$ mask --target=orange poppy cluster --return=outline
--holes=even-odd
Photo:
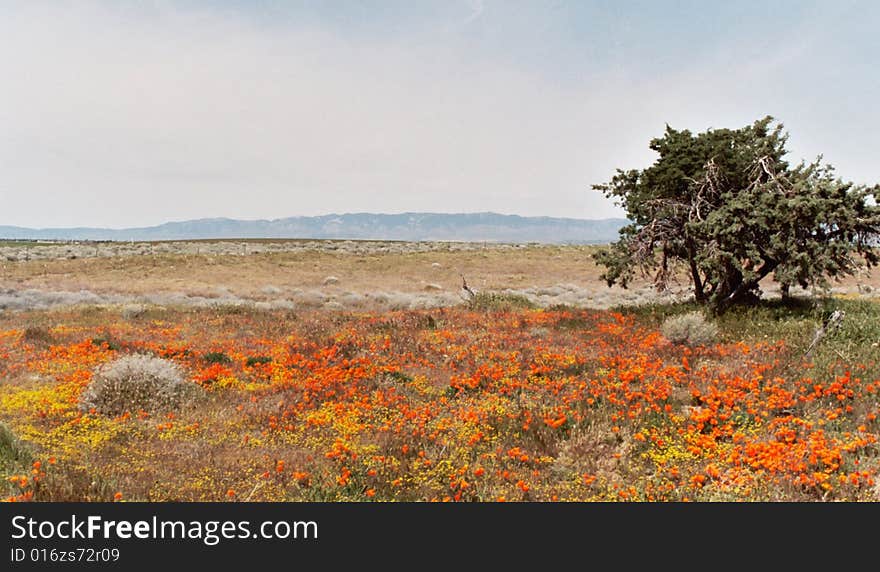
[[[39,454],[107,476],[126,499],[236,500],[244,490],[252,500],[403,501],[764,500],[876,500],[878,388],[872,363],[816,371],[780,342],[726,343],[692,349],[671,344],[654,328],[616,312],[560,309],[477,312],[460,308],[375,314],[314,312],[279,321],[252,313],[228,314],[171,313],[168,318],[136,325],[126,322],[90,326],[74,312],[58,315],[65,323],[51,331],[56,342],[42,348],[27,341],[20,330],[0,332],[1,375],[9,379],[40,379],[39,383],[7,384],[0,394],[0,415],[12,428],[39,446]],[[76,406],[97,365],[134,351],[174,360],[211,398],[185,411],[160,417],[136,410],[110,420]],[[12,500],[39,500],[40,465],[32,475],[11,475]],[[156,463],[157,456],[180,450],[200,450],[211,464]]]

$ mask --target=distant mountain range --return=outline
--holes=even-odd
[[[11,226],[0,226],[0,238],[42,240],[108,240],[123,241],[258,238],[347,239],[434,241],[534,242],[543,243],[606,243],[617,239],[618,230],[629,221],[619,218],[589,220],[585,219],[517,216],[486,212],[459,214],[424,213],[382,214],[358,213],[292,217],[272,220],[243,220],[217,218],[172,222],[150,227],[119,229],[89,228],[60,228],[34,229]]]

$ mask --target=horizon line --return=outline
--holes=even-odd
[[[359,212],[331,212],[313,215],[294,215],[276,218],[234,218],[222,216],[185,219],[173,219],[158,223],[140,226],[118,227],[92,226],[51,226],[39,227],[0,223],[0,227],[12,228],[24,230],[43,231],[93,230],[104,231],[129,231],[149,229],[171,224],[211,221],[247,222],[255,223],[264,222],[270,223],[292,219],[311,219],[329,217],[355,216],[359,215],[380,216],[429,215],[454,216],[485,215],[529,219],[547,219],[596,222],[600,221],[629,220],[624,217],[583,218],[542,215],[524,215],[491,211],[474,211],[452,212],[426,211],[380,212],[357,211]]]

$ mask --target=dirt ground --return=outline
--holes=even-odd
[[[225,254],[198,254],[178,251],[133,255],[66,258],[24,261],[4,261],[1,279],[5,287],[72,290],[86,289],[97,292],[132,294],[181,291],[192,294],[203,294],[221,286],[241,296],[259,296],[264,287],[291,288],[322,288],[327,277],[335,277],[339,288],[361,291],[421,291],[430,283],[455,292],[461,284],[460,273],[467,277],[471,286],[486,289],[519,288],[534,286],[549,286],[559,282],[598,283],[598,272],[590,257],[594,247],[572,247],[529,246],[504,248],[495,245],[477,246],[469,250],[441,249],[421,253],[415,248],[384,251],[378,247],[355,250],[343,246],[334,250],[311,248],[288,251],[242,253],[238,247]]]
[[[258,241],[199,241],[151,243],[97,243],[0,246],[0,308],[22,308],[92,303],[216,304],[256,303],[272,307],[342,307],[385,306],[393,308],[414,308],[456,304],[462,302],[462,275],[473,290],[523,295],[539,305],[565,304],[600,308],[623,304],[686,298],[686,281],[667,293],[657,293],[646,280],[635,284],[627,290],[607,287],[590,255],[599,247],[579,245],[517,245],[474,243],[423,243],[360,241]],[[845,295],[875,296],[880,285],[880,271],[873,276],[852,277],[835,285],[834,292]],[[771,297],[776,292],[771,282],[764,289]]]

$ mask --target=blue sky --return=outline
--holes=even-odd
[[[824,155],[843,178],[862,183],[880,182],[875,135],[880,129],[878,72],[880,2],[761,2],[415,1],[329,2],[235,1],[45,2],[33,0],[0,3],[0,202],[0,223],[27,226],[138,226],[199,217],[272,218],[333,212],[492,211],[515,214],[599,218],[623,214],[589,186],[607,180],[617,168],[646,167],[654,158],[646,143],[668,124],[678,128],[739,127],[770,113],[787,126],[793,160]]]

